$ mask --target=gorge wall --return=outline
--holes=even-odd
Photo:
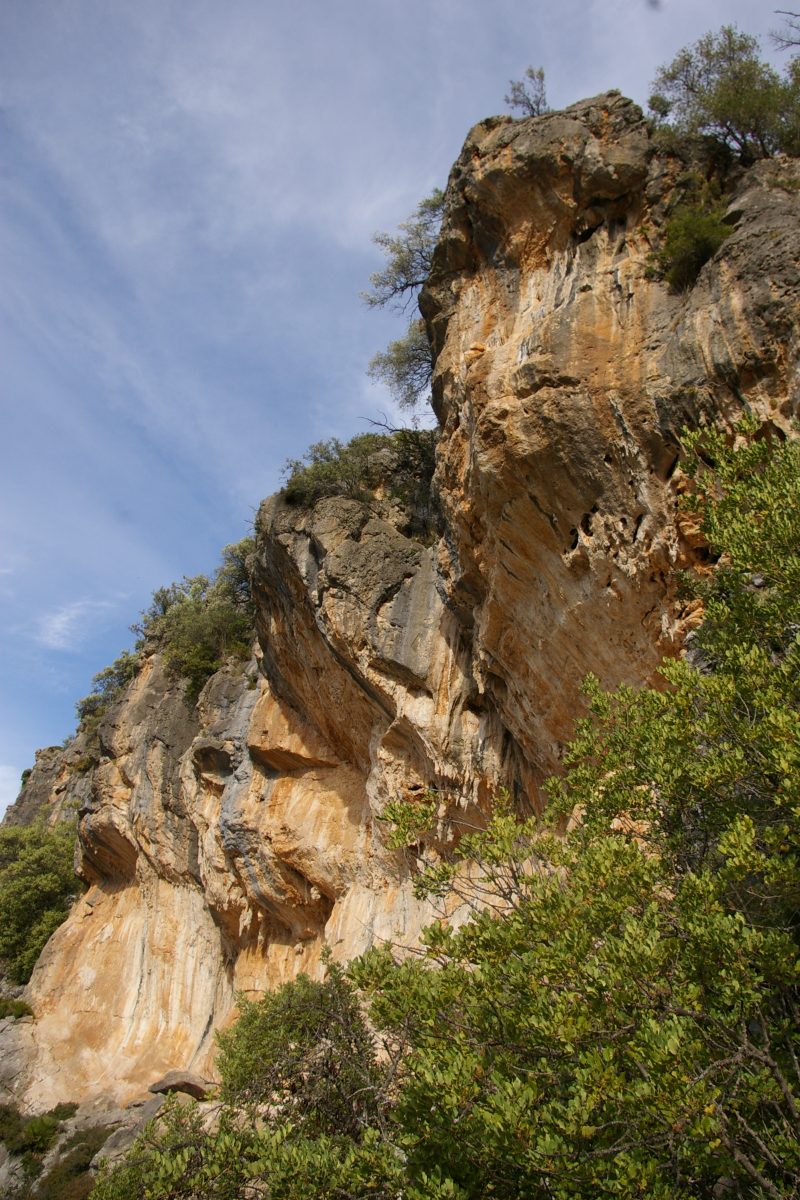
[[[1,1085],[31,1110],[100,1095],[125,1102],[174,1066],[213,1074],[213,1031],[231,1019],[237,990],[253,995],[304,972],[318,972],[323,946],[345,961],[381,939],[410,944],[432,912],[413,897],[407,861],[386,847],[385,805],[437,789],[444,842],[458,820],[480,821],[499,786],[535,810],[579,709],[579,681],[591,670],[607,685],[648,681],[663,653],[677,652],[693,613],[680,609],[671,575],[697,551],[696,531],[677,512],[679,431],[703,419],[730,423],[746,410],[785,431],[797,409],[800,169],[795,161],[768,160],[738,175],[728,213],[732,232],[689,293],[672,294],[649,265],[684,166],[658,151],[638,108],[615,92],[536,119],[493,118],[474,127],[450,176],[442,233],[421,305],[435,352],[434,403],[442,427],[434,485],[442,513],[442,534],[431,544],[409,537],[394,501],[327,498],[306,509],[275,496],[260,507],[253,575],[258,641],[251,664],[231,664],[210,680],[193,710],[157,655],[150,655],[100,728],[101,760],[87,771],[82,741],[41,753],[15,814],[21,820],[40,804],[78,806],[78,870],[90,886],[45,950],[25,994],[37,1019],[0,1026]]]

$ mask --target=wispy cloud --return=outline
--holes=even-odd
[[[36,641],[45,648],[61,651],[71,651],[77,649],[94,631],[96,618],[101,614],[106,613],[115,607],[110,601],[84,599],[74,601],[40,617],[37,622],[35,636]]]

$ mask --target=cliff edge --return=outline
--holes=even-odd
[[[86,771],[79,744],[40,757],[15,815],[41,803],[77,806],[80,819],[78,869],[89,888],[45,949],[25,994],[36,1021],[1,1025],[3,1086],[30,1110],[97,1096],[128,1101],[173,1067],[213,1073],[214,1030],[231,1019],[237,992],[258,993],[306,971],[315,974],[325,945],[343,961],[383,939],[410,945],[432,912],[414,897],[406,860],[386,847],[384,806],[437,790],[445,841],[452,817],[479,823],[497,789],[506,786],[521,806],[535,809],[579,708],[579,681],[591,670],[608,686],[647,681],[664,653],[677,653],[690,613],[682,611],[670,578],[703,551],[677,512],[680,430],[703,419],[729,424],[747,410],[785,432],[797,410],[800,168],[795,160],[771,159],[738,174],[727,211],[731,232],[690,291],[674,294],[652,272],[652,259],[683,167],[658,151],[639,108],[614,91],[541,118],[488,120],[472,129],[450,177],[440,240],[420,303],[435,353],[434,400],[441,427],[434,484],[443,532],[434,539],[412,537],[391,497],[377,494],[370,502],[332,497],[305,508],[274,496],[259,509],[252,574],[258,638],[250,664],[230,664],[209,681],[193,709],[157,654],[150,654],[100,728],[101,761]]]

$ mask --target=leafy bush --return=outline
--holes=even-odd
[[[436,187],[429,196],[420,201],[414,213],[408,220],[400,224],[396,235],[381,232],[374,235],[373,240],[385,253],[387,260],[385,267],[370,277],[371,291],[363,294],[364,301],[372,307],[390,307],[405,313],[428,278],[444,209],[444,192]]]
[[[286,1126],[272,1127],[263,1121],[258,1124],[239,1119],[232,1111],[223,1112],[218,1132],[205,1135],[196,1107],[169,1104],[121,1164],[102,1170],[91,1200],[209,1200],[398,1200],[453,1200],[453,1192],[405,1186],[402,1164],[393,1149],[370,1130],[359,1144],[347,1138],[327,1136],[309,1137]]]
[[[732,230],[723,221],[724,207],[720,204],[710,205],[704,201],[677,206],[666,223],[663,241],[657,255],[658,265],[666,280],[676,290],[688,288],[694,284],[702,267],[717,251]]]
[[[18,1136],[24,1123],[24,1119],[15,1106],[8,1104],[0,1104],[0,1141],[8,1148],[10,1143],[13,1143]]]
[[[113,663],[93,676],[93,691],[76,703],[76,712],[81,732],[84,736],[87,750],[74,764],[74,769],[80,773],[90,770],[97,762],[100,751],[98,731],[101,722],[111,706],[120,696],[135,675],[139,664],[139,656],[137,652],[124,651]]]
[[[138,666],[139,655],[126,650],[110,665],[93,676],[94,689],[91,694],[77,702],[76,708],[79,721],[85,726],[92,719],[99,719],[134,677]]]
[[[102,1173],[93,1194],[94,1200],[180,1200],[203,1196],[205,1200],[220,1200],[249,1195],[295,1200],[354,1198],[429,1200],[438,1192],[403,1191],[403,1166],[392,1148],[379,1135],[383,1085],[387,1072],[378,1067],[374,1046],[353,990],[340,968],[329,965],[325,982],[313,982],[304,975],[255,1003],[242,1002],[238,1023],[218,1037],[224,1101],[217,1131],[206,1135],[196,1108],[170,1102],[123,1163]]]
[[[9,1154],[21,1160],[26,1177],[30,1179],[37,1177],[42,1170],[42,1160],[59,1135],[63,1122],[73,1116],[78,1106],[73,1103],[62,1103],[42,1115],[24,1118],[13,1105],[0,1105],[0,1138]],[[25,1188],[22,1193],[16,1193],[20,1200],[80,1200],[89,1195],[93,1181],[87,1172],[91,1161],[108,1136],[110,1127],[101,1127],[76,1132],[63,1149],[64,1155],[39,1183]]]
[[[218,1034],[219,1055],[218,1064],[224,1097],[231,1103],[267,1105],[278,1120],[291,1120],[293,1126],[309,1133],[356,1136],[376,1118],[379,1077],[373,1044],[352,989],[339,967],[329,964],[325,982],[314,982],[304,975],[255,1002],[240,1000],[239,1019],[230,1030]]]
[[[194,702],[205,683],[220,667],[228,656],[243,658],[249,656],[253,633],[252,618],[216,589],[205,576],[184,580],[185,587],[180,601],[174,604],[162,620],[159,633],[165,663],[169,672],[188,681],[187,697]]]
[[[60,1122],[67,1120],[75,1114],[79,1106],[74,1102],[61,1102],[53,1108],[48,1113]]]
[[[695,139],[702,135],[709,136],[730,148],[746,163],[781,152],[797,154],[800,143],[800,59],[793,59],[784,77],[760,59],[757,38],[741,33],[732,26],[724,26],[717,34],[709,33],[692,46],[682,49],[670,65],[659,69],[649,105],[659,119],[669,123],[682,138]]]
[[[6,1145],[10,1153],[19,1155],[30,1153],[41,1156],[49,1149],[57,1136],[60,1122],[51,1112],[23,1120],[16,1135]]]
[[[76,896],[83,888],[74,873],[73,863],[76,828],[74,821],[60,821],[51,827],[40,820],[31,826],[0,827],[0,955],[12,979],[18,983],[27,983],[38,957],[51,935],[65,919]]]
[[[433,365],[430,345],[422,319],[413,319],[403,337],[391,342],[385,351],[377,353],[371,360],[368,369],[369,376],[387,386],[391,395],[402,409],[413,410],[421,399],[430,392]]]
[[[131,628],[137,636],[135,650],[123,652],[114,662],[93,677],[94,690],[76,705],[80,730],[87,742],[87,752],[73,765],[78,772],[92,769],[99,755],[98,727],[111,706],[121,695],[138,670],[142,652],[148,644],[162,649],[167,669],[173,676],[187,680],[186,698],[193,704],[207,680],[219,669],[227,657],[249,658],[254,632],[254,610],[250,592],[247,560],[254,548],[254,540],[249,537],[223,548],[220,565],[212,578],[200,575],[157,589],[148,608]]]
[[[406,509],[410,533],[427,533],[435,527],[437,515],[431,492],[431,481],[435,465],[436,432],[432,430],[401,429],[385,434],[368,433],[357,436],[345,444],[336,439],[312,445],[301,460],[288,460],[283,471],[289,477],[282,493],[289,503],[310,507],[326,496],[342,496],[368,503],[380,489]]]
[[[33,1011],[28,1004],[20,1000],[0,997],[0,1019],[7,1017],[11,1017],[17,1019],[24,1016],[33,1015]]]
[[[290,459],[285,463],[283,474],[288,478],[282,493],[289,503],[311,507],[324,496],[340,496],[360,500],[370,499],[386,468],[386,462],[381,462],[377,455],[391,447],[390,437],[368,432],[355,437],[345,444],[336,438],[312,444],[301,459]]]
[[[247,559],[255,547],[252,537],[223,548],[221,565],[211,579],[204,575],[185,577],[183,581],[157,590],[150,605],[133,628],[138,635],[137,650],[141,651],[148,642],[161,648],[168,671],[175,676],[187,680],[187,699],[194,704],[206,681],[220,668],[228,657],[247,658],[250,654],[254,632],[254,609],[250,593]]]

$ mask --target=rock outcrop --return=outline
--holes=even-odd
[[[102,758],[90,771],[81,770],[80,744],[42,763],[30,780],[52,802],[77,804],[80,815],[79,870],[90,887],[45,950],[26,993],[37,1020],[4,1029],[4,1086],[31,1109],[103,1095],[125,1103],[172,1068],[213,1075],[213,1031],[231,1018],[237,991],[255,994],[318,966],[324,945],[345,960],[382,939],[411,944],[431,913],[413,897],[408,862],[385,845],[385,804],[438,791],[445,841],[455,820],[480,821],[498,787],[507,787],[522,806],[539,807],[541,780],[554,769],[579,707],[579,680],[591,670],[607,684],[647,681],[664,653],[677,651],[683,619],[670,578],[694,551],[676,515],[680,429],[702,418],[730,422],[747,409],[785,430],[797,405],[798,165],[787,161],[763,162],[740,176],[728,212],[732,233],[689,293],[674,295],[652,275],[649,262],[681,166],[657,153],[639,109],[614,92],[538,119],[492,118],[472,129],[450,179],[442,235],[421,304],[436,354],[434,398],[442,429],[435,480],[445,531],[432,545],[407,537],[392,500],[324,499],[308,510],[274,497],[259,510],[253,577],[258,637],[254,660],[219,671],[191,709],[155,654],[148,658],[100,730]]]

